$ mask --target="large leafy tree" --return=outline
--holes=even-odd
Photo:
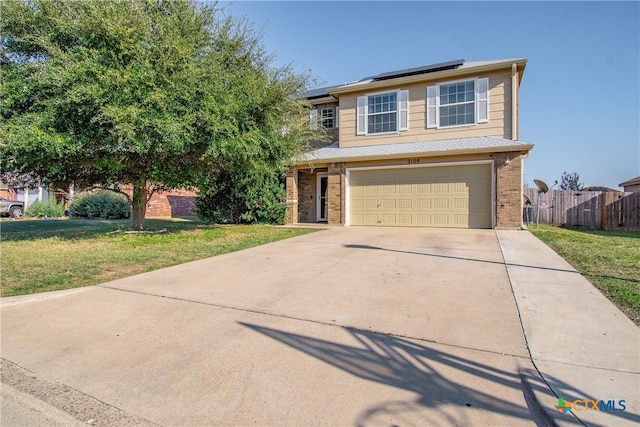
[[[308,76],[295,74],[289,67],[273,68],[273,58],[264,51],[259,37],[244,20],[231,17],[212,4],[183,0],[3,0],[3,17],[0,23],[2,50],[0,55],[1,103],[0,145],[2,173],[35,175],[43,182],[112,187],[124,184],[133,185],[133,227],[142,230],[150,188],[154,185],[165,188],[196,187],[215,180],[224,171],[266,167],[280,170],[313,136],[305,119],[305,104],[301,95],[308,82]]]

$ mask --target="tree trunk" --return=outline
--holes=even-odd
[[[142,231],[144,228],[144,224],[147,202],[147,194],[146,181],[142,180],[133,183],[132,208],[133,229],[136,231]]]

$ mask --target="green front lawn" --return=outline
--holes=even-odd
[[[165,233],[151,234],[126,234],[121,231],[131,228],[131,220],[114,221],[69,219],[65,220],[4,220],[0,222],[1,295],[5,297],[86,286],[178,264],[240,250],[308,233],[313,230],[280,228],[262,225],[242,226],[216,226],[194,219],[152,219],[146,221],[146,229],[151,230],[167,229]]]
[[[640,326],[640,231],[613,231],[568,229],[549,226],[541,226],[537,229],[531,226],[530,231],[549,246],[566,260],[616,305],[636,324]]]

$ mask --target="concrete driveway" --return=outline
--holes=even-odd
[[[638,422],[639,342],[637,328],[566,263],[527,232],[480,230],[353,228],[331,229],[272,244],[76,290],[4,299],[2,306],[2,425],[30,424],[29,414],[48,424],[88,423],[94,425],[443,425],[621,424]],[[579,418],[554,410],[559,399],[624,399],[626,411],[573,411]],[[576,311],[598,316],[589,323],[580,316],[580,329],[568,334]],[[568,289],[582,306],[575,308],[570,300],[553,302]]]

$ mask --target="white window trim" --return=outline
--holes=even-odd
[[[356,112],[356,135],[373,136],[396,135],[409,129],[409,91],[397,89],[370,93],[357,97]],[[396,93],[396,118],[397,130],[389,132],[368,133],[368,98],[371,96],[377,96],[391,93]],[[406,123],[402,123],[401,118],[404,112]],[[401,102],[407,104],[402,107]]]
[[[489,78],[472,77],[463,79],[448,81],[427,87],[427,106],[426,110],[427,118],[426,117],[427,128],[444,129],[451,129],[476,126],[481,123],[485,123],[489,122]],[[474,81],[475,100],[474,105],[474,123],[446,126],[440,126],[440,86],[465,82]],[[483,119],[479,119],[478,114],[480,107],[480,102],[486,103],[486,111],[487,117]],[[486,91],[480,93],[480,85],[482,81],[483,85],[486,81]],[[430,123],[431,114],[435,114],[435,124]],[[431,98],[429,95],[430,89],[436,93]],[[429,103],[435,100],[435,104]],[[483,98],[481,95],[484,93]]]

